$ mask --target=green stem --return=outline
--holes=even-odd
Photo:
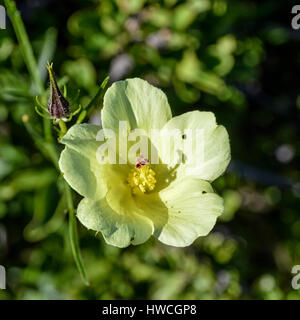
[[[33,82],[36,88],[37,94],[40,95],[44,90],[44,88],[33,52],[24,24],[13,0],[4,0],[8,15],[10,18],[19,43],[22,54],[26,65]],[[23,121],[28,132],[42,153],[50,157],[55,167],[59,170],[58,162],[59,158],[58,151],[53,143],[53,139],[51,129],[51,123],[49,120],[43,119],[44,132],[46,141],[36,131],[31,124],[28,115],[23,115]],[[69,212],[69,222],[71,245],[74,259],[85,284],[89,284],[88,283],[80,253],[76,224],[76,219],[71,190],[66,181],[65,183],[65,191]]]
[[[45,157],[50,159],[57,170],[59,171],[58,160],[59,160],[59,156],[58,151],[56,147],[53,143],[49,142],[45,142],[43,138],[35,129],[32,125],[31,123],[28,115],[23,115],[23,122],[27,130],[27,131],[35,143],[38,148]]]
[[[109,80],[109,76],[107,76],[103,81],[98,90],[96,94],[87,106],[84,108],[87,113],[91,113],[91,110],[92,112],[94,106],[97,105],[102,98],[104,94],[105,91],[104,90]]]
[[[37,94],[41,94],[44,90],[43,85],[39,73],[37,65],[33,52],[24,24],[13,0],[4,0],[8,15],[11,20],[12,24],[18,40],[23,57],[31,77],[36,87]]]
[[[43,125],[44,133],[46,141],[51,142],[53,141],[52,130],[51,125],[51,121],[47,120],[48,119],[43,119]]]
[[[36,60],[33,53],[32,47],[30,43],[28,35],[21,17],[19,11],[17,10],[15,2],[12,0],[4,0],[5,5],[7,10],[7,13],[11,20],[20,48],[26,65],[35,87],[37,95],[39,95],[44,91],[44,87],[40,75]],[[45,137],[48,142],[53,140],[50,121],[43,119],[43,125]]]
[[[67,202],[68,209],[69,215],[69,227],[70,239],[73,257],[79,272],[85,284],[90,285],[87,279],[85,270],[80,251],[78,236],[77,231],[77,223],[72,196],[72,192],[69,186],[64,179],[65,191],[65,195]],[[59,172],[60,170],[58,164],[59,156],[58,151],[53,143],[45,142],[42,137],[34,128],[31,124],[28,115],[23,115],[23,121],[28,132],[37,146],[44,155],[49,157]]]
[[[59,126],[63,135],[66,134],[67,130],[67,127],[64,121],[62,120],[59,121]]]
[[[66,181],[65,184],[65,190],[68,208],[69,214],[69,231],[71,246],[73,254],[74,259],[78,269],[84,282],[88,287],[89,283],[86,276],[85,270],[82,259],[79,247],[79,243],[77,229],[77,222],[73,203],[72,194],[71,190]]]

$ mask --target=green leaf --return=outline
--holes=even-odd
[[[92,100],[90,102],[85,108],[85,112],[84,117],[88,111],[89,111],[94,107],[98,107],[103,96],[105,91],[104,90],[109,80],[109,76],[107,76],[103,81],[100,86],[96,94]],[[82,123],[83,119],[80,119],[80,123],[81,121]],[[81,115],[81,118],[84,116],[82,115]]]
[[[68,206],[69,214],[69,233],[71,245],[71,247],[74,259],[80,274],[84,282],[88,287],[89,283],[89,282],[87,278],[85,268],[82,259],[80,251],[78,236],[77,229],[77,223],[75,215],[75,212],[73,204],[72,193],[70,188],[66,182],[65,184],[65,189]]]
[[[52,61],[56,46],[57,34],[57,30],[54,28],[50,28],[46,31],[45,35],[42,48],[38,59],[38,67],[40,75],[40,77],[44,82],[46,79],[47,74],[47,70],[45,67],[47,61]]]
[[[39,73],[37,65],[29,39],[23,22],[21,18],[20,14],[17,10],[15,2],[12,0],[4,0],[5,6],[7,10],[8,15],[10,18],[20,46],[22,54],[29,72],[36,87],[37,92],[40,94],[43,90],[43,85]]]

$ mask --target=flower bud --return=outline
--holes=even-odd
[[[58,119],[68,117],[70,113],[69,104],[67,100],[63,95],[59,89],[54,75],[53,68],[53,63],[49,64],[48,62],[47,67],[49,73],[50,81],[50,95],[48,103],[48,110],[51,116]]]

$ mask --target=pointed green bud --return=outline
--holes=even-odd
[[[70,113],[69,104],[67,100],[60,91],[56,81],[53,69],[53,63],[47,63],[47,68],[49,73],[50,83],[50,95],[48,103],[48,110],[51,116],[58,119],[68,117]]]

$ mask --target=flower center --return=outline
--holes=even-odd
[[[136,166],[132,169],[131,170],[128,176],[127,181],[130,186],[132,189],[133,194],[139,194],[144,193],[148,191],[152,191],[154,189],[156,182],[155,176],[155,172],[151,169],[149,164],[149,160],[144,158],[142,154],[140,157],[138,157]]]

